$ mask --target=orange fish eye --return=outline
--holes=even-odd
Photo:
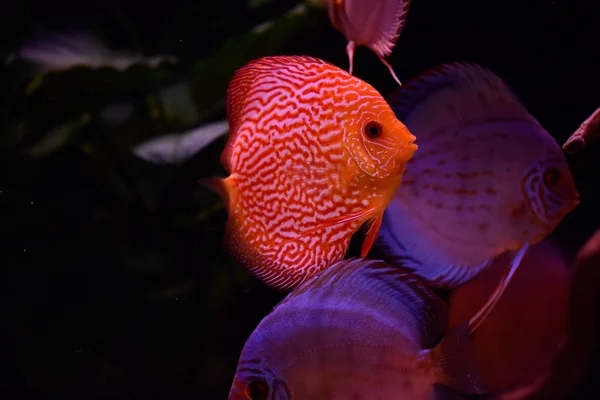
[[[381,124],[379,122],[375,121],[370,121],[365,125],[364,129],[364,133],[366,137],[373,139],[380,137],[383,132],[383,128]]]
[[[545,170],[543,179],[545,184],[550,187],[555,186],[560,182],[561,175],[560,171],[557,168],[551,167]]]
[[[269,395],[269,390],[268,386],[265,381],[259,380],[250,381],[246,387],[245,393],[247,400],[267,400]]]

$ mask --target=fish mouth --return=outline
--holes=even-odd
[[[415,142],[417,137],[410,133],[408,133],[407,138],[406,145],[404,146],[408,151],[410,154],[409,158],[418,150],[418,146]]]

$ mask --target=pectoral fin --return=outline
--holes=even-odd
[[[377,238],[379,234],[380,226],[381,228],[383,214],[382,213],[368,220],[365,224],[367,228],[361,249],[361,257],[366,257]]]
[[[374,212],[374,209],[369,209],[361,211],[354,213],[346,214],[330,219],[311,228],[306,230],[302,231],[299,236],[303,236],[311,234],[315,232],[323,229],[327,227],[331,227],[337,225],[354,221],[364,219]],[[291,238],[289,239],[282,242],[284,243],[292,240],[296,240],[296,238]]]

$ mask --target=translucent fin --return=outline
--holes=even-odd
[[[376,41],[369,44],[370,48],[381,57],[391,54],[393,48],[405,24],[410,4],[410,0],[379,0],[383,5],[379,10],[380,16],[379,22],[375,27],[379,33],[372,33],[372,37],[377,37]],[[372,3],[363,3],[364,7],[373,8]]]
[[[436,382],[468,395],[478,395],[485,394],[488,390],[483,380],[477,373],[477,368],[473,355],[473,351],[469,334],[467,321],[465,321],[446,334],[439,344],[432,349],[421,352],[423,356],[430,357],[436,369]]]
[[[515,252],[508,268],[502,276],[497,286],[494,291],[490,296],[488,300],[475,316],[473,316],[469,322],[469,332],[473,333],[481,323],[482,323],[492,310],[499,300],[513,277],[530,245],[526,244]]]
[[[425,320],[423,329],[426,335],[424,342],[429,343],[435,335],[434,341],[439,340],[439,335],[446,325],[446,304],[419,279],[413,274],[403,269],[392,266],[380,260],[373,260],[356,257],[340,261],[312,276],[298,286],[285,298],[280,302],[278,306],[294,298],[325,288],[329,291],[338,290],[342,287],[349,288],[349,292],[355,294],[357,286],[367,292],[390,301],[402,303],[412,310],[420,318],[425,308],[435,317]]]
[[[393,78],[398,84],[399,86],[403,86],[402,85],[400,81],[396,75],[394,71],[392,66],[389,63],[382,55],[378,54],[377,54],[382,63],[387,67]]]
[[[352,41],[358,46],[367,46],[378,55],[384,57],[390,54],[405,23],[410,2],[409,0],[375,0],[371,1],[357,0],[329,0],[329,18],[333,27],[344,34],[347,40]]]
[[[368,209],[358,212],[349,214],[345,214],[335,218],[333,218],[324,223],[307,230],[302,231],[300,235],[307,235],[312,233],[323,229],[326,227],[334,226],[340,224],[362,219],[367,217],[374,212],[374,209]],[[279,246],[290,241],[297,240],[297,238],[290,238],[292,239],[285,240],[280,243]]]
[[[382,221],[382,214],[381,214],[367,221],[366,225],[367,229],[362,245],[361,252],[361,257],[366,257],[378,236]]]

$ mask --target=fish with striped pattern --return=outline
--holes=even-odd
[[[226,179],[216,177],[201,179],[202,183],[218,193],[226,202],[228,217],[225,233],[225,246],[238,260],[266,285],[281,290],[292,288],[310,276],[344,257],[353,234],[364,224],[367,228],[361,251],[362,256],[366,255],[377,237],[383,213],[400,184],[405,165],[416,150],[415,138],[397,118],[383,97],[370,85],[328,62],[310,56],[271,56],[252,61],[235,72],[227,91],[227,113],[230,135],[220,161],[230,174]]]
[[[444,334],[448,319],[447,305],[411,273],[378,260],[356,258],[340,261],[301,284],[283,300],[260,322],[243,347],[228,400],[306,399],[317,400],[375,399],[447,399],[446,387],[459,398],[459,394],[477,395],[486,393],[487,389],[476,372],[470,340],[465,323]]]

